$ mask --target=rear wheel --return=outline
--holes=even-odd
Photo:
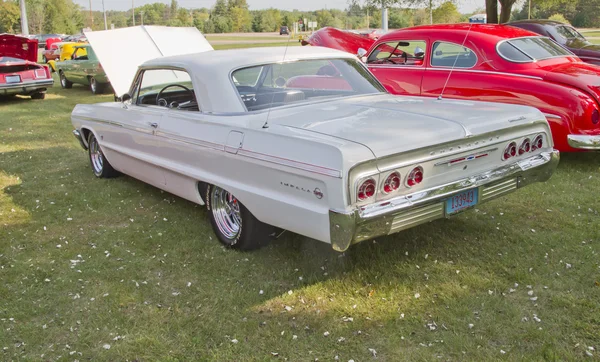
[[[37,92],[39,93],[35,93],[31,94],[31,99],[41,100],[44,99],[46,94],[41,92]]]
[[[219,187],[210,185],[206,189],[205,198],[211,224],[214,231],[217,237],[222,244],[229,248],[248,251],[260,248],[268,244],[275,231],[274,228],[259,221],[234,195]]]
[[[68,80],[67,79],[62,71],[60,71],[59,75],[60,79],[61,87],[65,89],[69,89],[72,88],[73,83]]]
[[[90,84],[90,89],[93,94],[99,94],[103,93],[103,89],[104,89],[103,85],[99,84],[94,77],[91,77],[89,82]]]
[[[88,139],[88,153],[92,169],[96,177],[101,178],[110,178],[118,176],[119,173],[115,170],[105,157],[100,147],[97,139],[94,134],[90,132]]]

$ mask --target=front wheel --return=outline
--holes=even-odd
[[[60,79],[61,87],[65,89],[69,89],[72,88],[73,83],[71,82],[65,77],[64,72],[61,71],[59,75]]]
[[[100,147],[97,139],[94,134],[90,132],[88,140],[88,153],[91,166],[95,176],[99,178],[110,178],[118,176],[118,173],[112,166],[105,157]]]
[[[97,82],[95,78],[91,76],[90,81],[90,88],[91,92],[95,95],[103,93],[103,86]]]
[[[222,244],[229,248],[247,251],[257,249],[268,244],[275,230],[270,226],[259,221],[234,195],[219,187],[210,185],[206,189],[205,199],[212,227],[217,237]]]

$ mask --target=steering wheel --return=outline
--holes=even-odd
[[[166,107],[173,108],[177,106],[177,102],[173,102],[169,105],[166,100],[166,99],[160,97],[167,88],[177,87],[181,88],[188,92],[193,99],[194,93],[188,88],[182,85],[178,84],[170,84],[172,85],[168,85],[161,89],[157,95],[157,105],[160,106]]]

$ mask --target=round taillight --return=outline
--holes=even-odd
[[[371,179],[368,179],[361,184],[358,189],[357,198],[361,201],[368,199],[374,196],[375,194],[376,189],[376,185],[375,180]]]
[[[529,138],[526,138],[521,144],[519,148],[519,155],[522,155],[528,152],[530,152],[531,148],[531,143]]]
[[[515,142],[512,142],[508,144],[504,151],[503,158],[503,160],[506,160],[512,157],[515,157],[517,153],[517,146]]]
[[[543,147],[544,143],[543,144],[543,139],[542,135],[537,135],[532,144],[531,149],[532,152]]]
[[[600,122],[600,115],[598,110],[596,109],[594,109],[592,115],[592,122],[595,126],[596,125]]]
[[[406,184],[408,187],[412,187],[419,184],[423,181],[423,171],[422,167],[418,166],[420,167],[415,167],[408,175],[406,180]]]
[[[388,176],[384,183],[383,188],[384,193],[388,194],[395,191],[399,188],[401,179],[399,174],[398,172],[394,172]]]

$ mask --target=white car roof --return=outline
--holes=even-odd
[[[215,113],[244,112],[245,108],[241,102],[231,79],[231,72],[236,69],[264,64],[270,64],[285,61],[292,61],[316,59],[358,59],[353,54],[329,48],[308,46],[304,47],[297,46],[287,47],[248,48],[242,49],[220,50],[199,53],[156,58],[142,64],[141,68],[173,67],[185,69],[194,80],[195,91],[198,97],[202,111]]]

